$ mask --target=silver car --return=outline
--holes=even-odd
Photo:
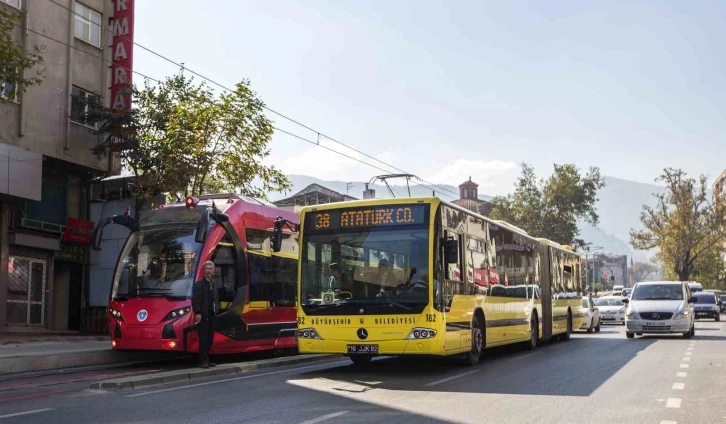
[[[628,305],[625,322],[627,338],[632,338],[636,335],[647,333],[665,334],[670,333],[681,333],[685,339],[695,336],[694,300],[686,283],[675,281],[657,281],[653,282],[640,282],[635,285],[630,297],[621,300]]]

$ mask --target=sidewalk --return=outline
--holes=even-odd
[[[86,366],[150,362],[176,357],[167,352],[121,352],[111,350],[109,337],[94,335],[90,336],[82,335],[34,334],[6,333],[0,335],[0,375],[37,371],[41,371]]]

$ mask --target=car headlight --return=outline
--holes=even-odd
[[[712,305],[714,306],[711,306],[711,310],[716,311],[718,309],[716,305]]]
[[[626,307],[623,307],[617,311],[617,314],[620,314],[625,313],[626,309]]]
[[[677,312],[674,317],[674,319],[685,319],[689,317],[689,313],[688,310],[682,310],[684,311]]]
[[[297,334],[298,338],[309,339],[315,339],[322,340],[322,339],[315,329],[311,328],[304,328],[306,329],[301,329],[297,330]]]
[[[588,317],[590,315],[590,311],[588,310],[583,310],[583,313],[584,317]]]
[[[435,337],[437,333],[436,330],[431,329],[427,328],[413,328],[405,339],[426,339]]]
[[[627,312],[627,318],[630,319],[640,319],[640,317],[638,313],[634,308],[630,308]]]

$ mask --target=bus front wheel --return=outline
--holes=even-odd
[[[372,359],[372,355],[363,355],[357,354],[359,355],[350,355],[350,359],[353,363],[355,365],[361,367],[366,366],[371,363]]]
[[[474,317],[472,324],[472,343],[471,349],[466,355],[465,359],[465,363],[470,366],[476,365],[479,361],[479,360],[484,348],[484,334],[482,329],[483,327],[479,321],[479,317]]]

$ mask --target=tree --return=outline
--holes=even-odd
[[[667,192],[654,195],[657,201],[656,207],[644,206],[640,218],[644,228],[640,230],[630,230],[631,246],[639,250],[658,249],[657,258],[664,266],[669,271],[681,281],[687,281],[696,272],[699,262],[704,269],[703,261],[718,260],[707,257],[726,240],[726,210],[723,202],[710,203],[707,193],[707,178],[702,174],[698,181],[688,177],[686,172],[679,169],[666,168],[661,176],[655,182],[665,182]]]
[[[492,217],[506,221],[523,229],[533,236],[543,237],[562,244],[585,247],[584,241],[578,238],[579,232],[577,225],[578,217],[594,225],[600,221],[595,208],[597,197],[597,191],[604,186],[599,169],[593,166],[584,176],[574,164],[554,165],[554,173],[547,179],[537,179],[533,168],[525,163],[522,167],[522,173],[515,184],[515,192],[506,196],[498,196],[493,199]]]
[[[658,269],[655,265],[648,263],[639,262],[635,262],[628,270],[628,274],[632,276],[634,282],[648,281],[648,279],[654,277],[652,276],[657,275]]]
[[[12,87],[12,91],[8,97],[13,98],[18,94],[25,92],[27,87],[42,84],[42,70],[37,70],[33,76],[26,77],[24,72],[43,62],[42,52],[43,48],[35,45],[32,52],[26,53],[20,43],[15,40],[12,35],[15,28],[20,26],[20,15],[0,5],[0,83],[4,83],[8,84]],[[0,96],[0,102],[4,101]]]
[[[262,160],[270,154],[268,146],[273,133],[272,124],[263,112],[263,103],[250,88],[248,80],[236,84],[235,91],[217,96],[204,84],[195,85],[192,78],[187,78],[182,71],[153,87],[147,80],[142,90],[131,88],[134,106],[130,111],[112,110],[97,104],[91,104],[89,120],[103,123],[98,132],[107,136],[106,141],[95,148],[94,152],[99,155],[107,155],[117,139],[124,140],[125,149],[119,153],[125,169],[135,177],[133,189],[137,202],[137,211],[153,196],[163,192],[177,202],[188,196],[227,191],[267,199],[267,191],[279,191],[291,188],[290,182],[284,174],[273,166],[263,165]]]

